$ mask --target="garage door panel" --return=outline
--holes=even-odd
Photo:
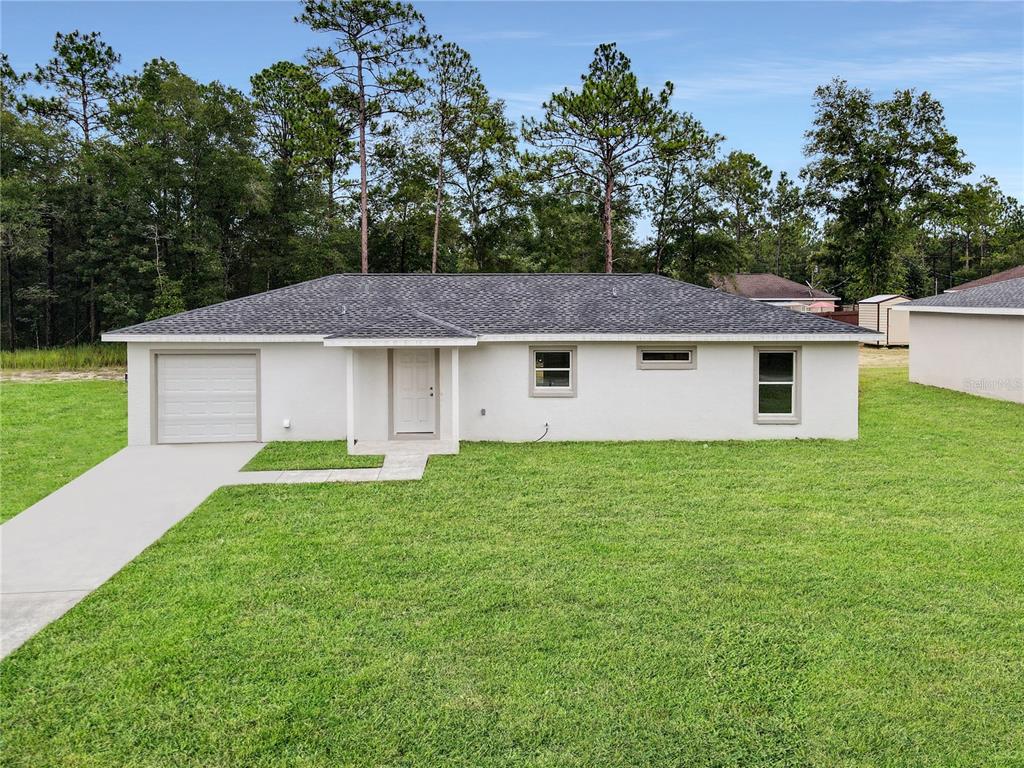
[[[258,439],[257,421],[258,411],[258,357],[251,354],[197,355],[158,355],[157,368],[158,443],[189,442],[215,442],[254,441]]]

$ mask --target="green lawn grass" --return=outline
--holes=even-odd
[[[126,355],[126,343],[99,343],[38,349],[29,348],[0,351],[0,368],[16,370],[30,369],[35,370],[62,371],[92,370],[102,368],[125,368],[127,364]]]
[[[269,470],[306,470],[380,467],[383,463],[383,455],[348,455],[346,441],[316,441],[300,442],[283,441],[268,443],[242,470],[254,471]]]
[[[122,448],[126,442],[126,384],[122,381],[75,381],[67,382],[0,383],[0,521],[8,519]]]
[[[127,568],[0,665],[0,716],[7,765],[144,766],[1018,766],[1024,764],[1024,454],[1024,407],[907,384],[905,369],[865,371],[859,442],[801,442],[464,445],[460,455],[432,458],[422,482],[222,488]]]

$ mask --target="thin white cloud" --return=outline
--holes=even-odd
[[[589,34],[585,36],[567,36],[550,39],[553,45],[564,47],[582,47],[595,48],[599,45],[606,42],[615,42],[621,50],[628,46],[641,43],[661,41],[676,38],[680,31],[672,29],[656,30],[629,32],[611,32],[599,34]]]
[[[560,92],[566,85],[542,85],[525,91],[511,91],[507,90],[494,92],[493,96],[502,100],[506,103],[506,110],[510,118],[517,119],[522,116],[536,116],[541,113],[543,102],[549,99],[553,93]]]
[[[929,90],[987,92],[1020,91],[1024,78],[1019,52],[979,51],[884,59],[880,57],[848,59],[793,58],[784,61],[756,60],[734,60],[724,69],[706,73],[689,73],[671,78],[677,84],[676,98],[682,100],[755,95],[810,95],[815,87],[839,76],[856,86],[877,89],[912,87]]]
[[[979,31],[960,24],[929,24],[924,25],[877,30],[845,42],[849,47],[872,48],[892,48],[926,46],[934,47],[946,43],[962,43],[969,39],[978,38]]]

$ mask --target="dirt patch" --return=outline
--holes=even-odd
[[[859,362],[861,368],[894,367],[907,367],[909,363],[909,348],[893,348],[861,346]]]
[[[20,370],[7,370],[0,372],[0,380],[15,382],[45,382],[91,380],[117,380],[124,379],[126,371],[120,368],[108,368],[83,371]]]

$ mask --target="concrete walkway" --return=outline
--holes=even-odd
[[[429,456],[433,454],[457,452],[457,446],[453,449],[451,444],[438,441],[391,441],[373,445],[360,451],[360,455],[382,453],[385,457],[381,468],[269,471],[239,471],[225,483],[231,485],[286,483],[364,482],[418,480],[422,478]]]
[[[224,485],[279,483],[358,482],[416,480],[422,477],[430,454],[457,452],[457,446],[439,441],[407,441],[360,447],[368,453],[381,452],[386,457],[381,468],[328,470],[243,472],[239,470],[264,446],[258,443],[139,446],[127,447],[0,526],[0,658],[7,655],[98,587],[199,505],[211,492]]]
[[[0,658],[8,654],[49,623],[55,620],[123,567],[201,503],[213,491],[226,483],[263,445],[252,443],[127,447],[0,526]]]

